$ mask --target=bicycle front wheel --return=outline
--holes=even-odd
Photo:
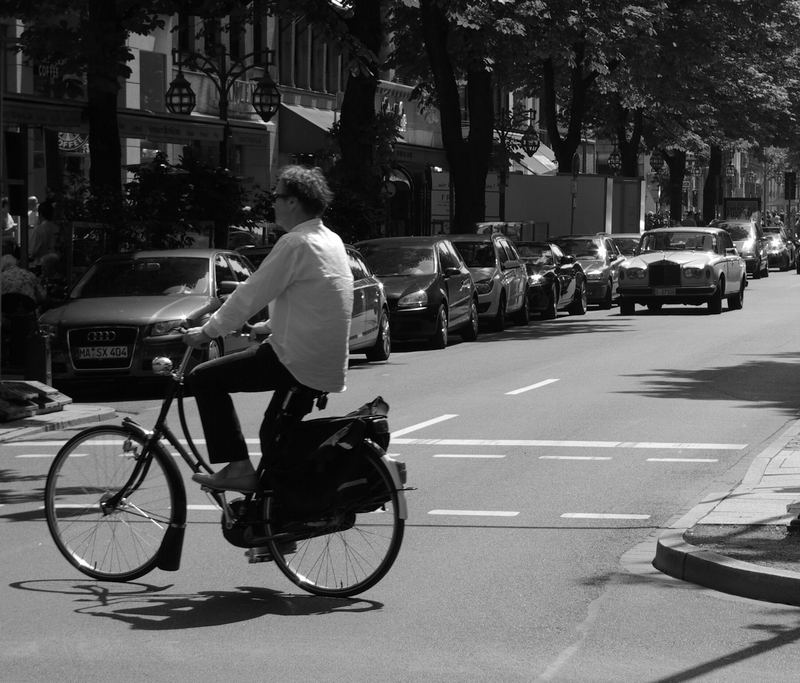
[[[164,537],[175,516],[175,479],[158,451],[149,456],[137,485],[115,505],[109,506],[108,502],[129,480],[144,452],[144,439],[131,430],[121,426],[100,426],[81,431],[66,443],[57,454],[48,473],[45,491],[45,509],[49,530],[59,550],[70,563],[84,574],[99,580],[126,581],[140,577],[155,567]]]
[[[296,585],[311,593],[324,596],[347,597],[360,593],[375,585],[390,569],[399,552],[404,532],[404,509],[400,506],[397,487],[381,457],[365,449],[357,449],[348,457],[360,460],[353,470],[368,474],[355,482],[348,482],[342,487],[343,498],[327,513],[314,520],[301,522],[281,521],[282,512],[276,506],[274,496],[267,497],[267,534],[271,539],[269,547],[278,568]]]

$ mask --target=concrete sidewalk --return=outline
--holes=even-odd
[[[742,482],[731,491],[711,494],[658,538],[654,566],[668,575],[720,591],[753,599],[800,606],[800,565],[797,572],[742,561],[686,543],[684,533],[695,526],[704,525],[759,527],[787,526],[799,512],[788,512],[786,507],[800,501],[800,420],[797,420],[767,446],[752,462]]]
[[[64,406],[61,410],[32,416],[8,422],[0,422],[0,443],[28,438],[41,433],[56,431],[75,426],[80,426],[115,418],[117,413],[112,409],[102,406],[70,403]]]

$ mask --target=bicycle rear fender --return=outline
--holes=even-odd
[[[364,439],[363,443],[368,446],[383,463],[389,472],[397,493],[397,499],[398,517],[404,520],[408,518],[407,504],[404,493],[405,477],[405,465],[388,457],[382,448],[369,439]]]
[[[175,495],[174,503],[175,507],[173,521],[167,531],[158,552],[158,560],[156,566],[165,571],[175,571],[179,570],[185,532],[187,511],[185,487],[180,473],[173,459],[160,442],[151,444],[156,456],[161,462],[165,471],[172,481]],[[152,434],[130,418],[125,418],[122,423],[137,436],[146,441]]]

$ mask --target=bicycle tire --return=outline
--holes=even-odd
[[[306,591],[316,595],[332,597],[348,597],[362,592],[372,587],[386,575],[397,557],[403,538],[405,521],[403,515],[406,507],[400,505],[397,486],[381,456],[366,449],[355,449],[350,457],[365,459],[364,466],[373,468],[375,477],[370,477],[371,483],[345,502],[337,503],[329,513],[315,520],[295,523],[280,523],[280,511],[276,509],[276,498],[270,495],[265,498],[268,544],[274,560],[280,571],[296,585]],[[297,547],[291,552],[287,552],[287,545],[291,546],[293,540]]]
[[[48,528],[58,549],[70,563],[81,572],[95,579],[113,581],[131,581],[149,572],[156,566],[164,538],[177,513],[178,473],[174,464],[162,450],[156,450],[144,478],[134,492],[112,510],[101,510],[101,502],[111,497],[128,481],[138,457],[144,450],[145,441],[142,435],[122,426],[99,426],[83,430],[70,439],[58,452],[48,472],[45,490],[45,506]]]

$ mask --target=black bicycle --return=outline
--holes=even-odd
[[[249,549],[250,560],[271,559],[295,585],[317,595],[346,597],[357,594],[376,584],[389,571],[401,547],[407,510],[404,494],[406,477],[405,464],[385,455],[389,440],[388,407],[380,397],[347,416],[304,420],[315,404],[322,410],[327,395],[297,385],[284,392],[275,391],[268,407],[270,431],[257,471],[261,489],[228,502],[225,492],[205,489],[222,510],[222,532],[230,544]],[[51,466],[46,480],[45,505],[48,527],[59,550],[74,567],[96,580],[131,581],[156,568],[173,572],[179,568],[187,515],[186,493],[175,455],[180,456],[194,472],[213,472],[191,439],[184,410],[183,378],[193,353],[188,347],[177,371],[168,358],[154,359],[153,371],[170,377],[160,413],[150,432],[126,416],[119,425],[101,425],[81,430],[61,447]],[[167,424],[167,415],[175,399],[187,449]]]

